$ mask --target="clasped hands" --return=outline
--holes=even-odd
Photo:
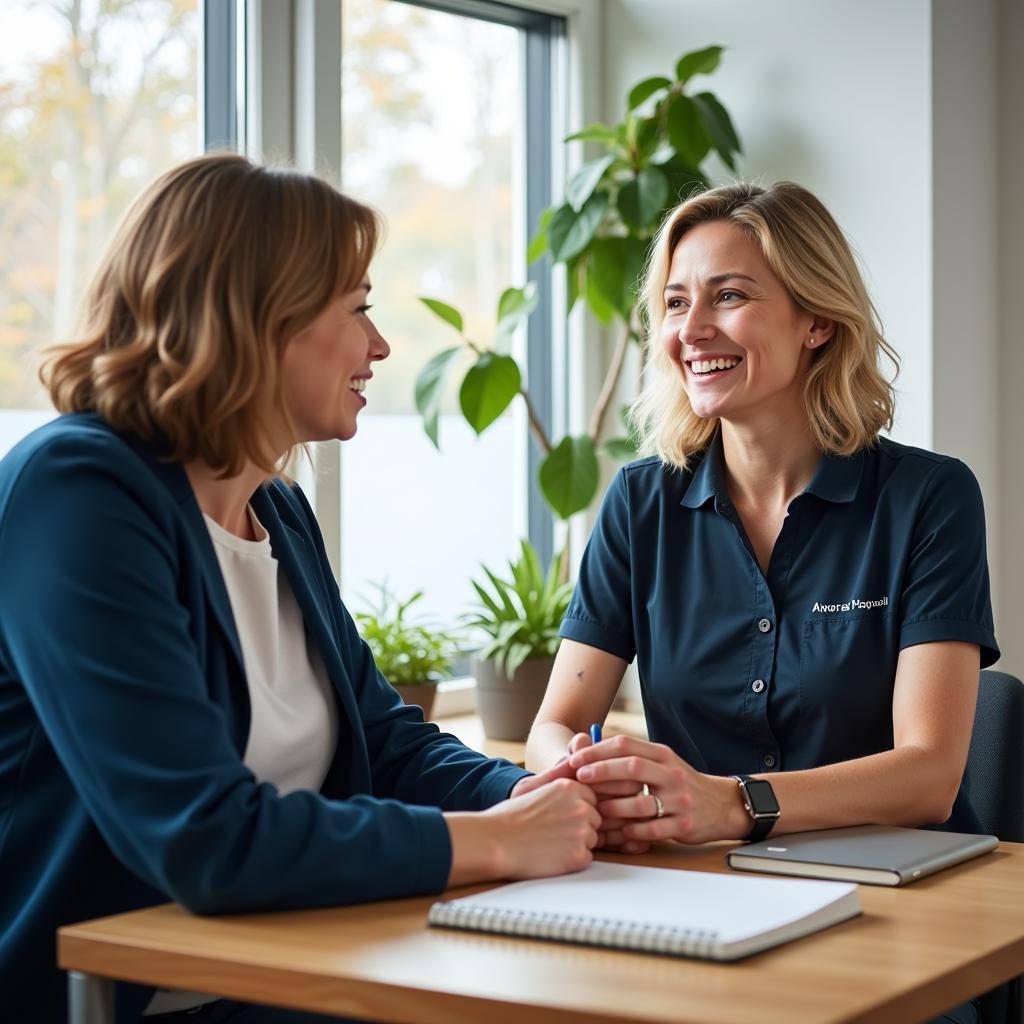
[[[667,746],[620,734],[593,744],[589,736],[581,733],[572,737],[567,755],[547,771],[522,781],[512,792],[518,796],[560,778],[573,779],[589,788],[594,794],[600,819],[597,847],[633,854],[646,852],[654,841],[669,839],[692,844],[727,838],[741,838],[746,827],[739,790],[733,779],[699,773]]]

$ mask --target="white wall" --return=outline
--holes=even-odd
[[[1002,567],[999,540],[1001,484],[998,468],[998,333],[997,242],[996,3],[992,0],[934,0],[932,14],[932,354],[933,448],[959,456],[972,467],[981,484],[986,504],[993,597],[998,610]]]
[[[1020,535],[1021,511],[1024,507],[1024,332],[1022,327],[1021,304],[1024,288],[1024,125],[1020,108],[1024,95],[1024,68],[1019,57],[1024,50],[1024,5],[1018,0],[1001,0],[997,10],[998,74],[997,122],[998,128],[998,211],[997,282],[999,291],[998,318],[998,457],[1000,513],[998,543],[992,546],[999,562],[1000,585],[997,609],[997,634],[1003,654],[1001,668],[1024,677],[1024,544]]]
[[[605,0],[605,109],[608,120],[622,116],[622,98],[633,82],[652,74],[669,73],[678,54],[716,42],[728,47],[721,68],[705,81],[731,112],[746,150],[737,175],[769,182],[789,177],[820,195],[853,242],[889,339],[902,357],[894,439],[958,455],[973,468],[985,494],[997,626],[1007,671],[1024,672],[1024,632],[1024,568],[1012,510],[1023,500],[1024,356],[1014,334],[1016,296],[1024,285],[1024,218],[1015,192],[1024,175],[1020,98],[1024,95],[1024,76],[1017,61],[1024,38],[1024,14],[1019,0],[860,0],[856,5],[845,0]]]
[[[930,196],[929,3],[925,0],[771,0],[606,0],[606,109],[609,117],[621,115],[622,98],[632,83],[650,74],[670,73],[679,54],[716,42],[727,47],[720,70],[702,80],[729,109],[745,148],[738,176],[764,180],[794,179],[818,194],[841,224],[860,256],[888,336],[902,356],[899,417],[893,436],[906,443],[928,446],[931,439],[931,387]],[[721,167],[723,181],[731,173]]]

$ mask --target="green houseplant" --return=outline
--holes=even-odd
[[[486,582],[471,581],[480,603],[464,620],[467,626],[483,632],[488,639],[473,659],[478,708],[486,736],[492,739],[513,740],[525,739],[543,696],[559,644],[558,631],[571,597],[572,585],[561,581],[563,555],[554,561],[545,576],[536,551],[527,540],[521,540],[519,557],[508,562],[509,578],[500,577],[486,566],[482,566]]]
[[[406,703],[420,705],[429,720],[439,680],[449,674],[451,663],[461,652],[461,633],[441,628],[426,619],[411,619],[407,614],[410,608],[423,597],[423,592],[419,590],[403,601],[389,591],[385,583],[372,584],[377,592],[377,599],[365,610],[355,612],[354,617],[363,638],[370,648],[378,668],[400,694]]]
[[[494,343],[487,346],[465,336],[462,313],[438,299],[422,298],[425,305],[460,334],[460,343],[435,355],[416,378],[415,399],[429,438],[438,446],[438,414],[446,383],[454,365],[468,353],[472,358],[459,387],[460,410],[478,435],[501,415],[518,395],[525,403],[533,437],[545,456],[539,468],[539,485],[546,502],[563,519],[590,506],[599,483],[598,449],[616,458],[630,458],[636,451],[630,433],[601,442],[610,405],[618,385],[629,346],[641,339],[636,286],[649,245],[667,210],[688,194],[709,184],[701,165],[712,151],[732,170],[742,147],[727,111],[711,92],[692,90],[692,80],[717,70],[724,48],[711,46],[680,56],[670,76],[651,76],[634,85],[627,96],[625,117],[617,125],[592,124],[566,139],[595,144],[604,152],[585,163],[566,181],[563,204],[544,211],[528,254],[531,262],[547,254],[554,263],[565,265],[569,311],[580,299],[605,326],[618,328],[617,342],[585,434],[552,439],[539,418],[515,359],[504,351],[508,338],[537,305],[533,286],[506,289],[498,300]]]

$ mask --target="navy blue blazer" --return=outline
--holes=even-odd
[[[339,721],[338,749],[320,794],[302,790],[285,796],[255,778],[242,761],[250,722],[248,690],[229,600],[204,520],[181,465],[159,460],[153,447],[119,436],[95,415],[68,415],[29,435],[0,462],[0,1008],[18,1022],[63,1020],[66,985],[55,964],[55,929],[65,923],[175,900],[196,913],[306,908],[438,892],[444,888],[451,863],[450,837],[441,810],[481,810],[503,799],[524,772],[508,763],[488,759],[423,721],[419,710],[405,706],[379,672],[341,601],[311,509],[299,489],[276,480],[255,494],[253,503],[333,683]],[[148,1000],[148,991],[136,988],[119,998],[119,1019],[131,1019]]]

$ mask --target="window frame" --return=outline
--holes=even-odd
[[[230,64],[212,73],[217,61],[205,61],[204,143],[225,142],[257,159],[277,159],[340,178],[341,142],[341,2],[318,0],[203,0],[205,39],[236,40]],[[560,199],[565,178],[584,161],[583,144],[562,145],[568,126],[585,124],[602,118],[602,87],[596,63],[581,58],[602,51],[601,13],[590,0],[517,0],[515,4],[492,0],[400,0],[415,5],[512,25],[527,31],[526,51],[532,85],[527,98],[527,147],[543,154],[543,161],[527,161],[525,219],[527,240],[545,208]],[[564,270],[545,257],[528,268],[528,280],[537,282],[539,301],[527,327],[528,385],[551,437],[586,431],[587,411],[601,388],[595,368],[603,365],[610,350],[607,334],[578,308],[566,318]],[[340,578],[344,554],[341,548],[341,460],[339,444],[312,445],[314,465],[300,463],[293,472],[314,505],[333,572]],[[550,558],[567,526],[554,521],[536,486],[537,470],[543,456],[532,439],[528,441],[528,534],[544,558]],[[580,551],[590,524],[578,516],[572,525],[573,549]],[[217,139],[218,123],[234,129],[226,140]],[[468,703],[437,710],[449,714],[471,709]],[[204,42],[204,55],[215,51]]]
[[[517,6],[495,0],[396,0],[407,4],[518,28],[525,34],[525,150],[531,157],[525,161],[525,235],[529,240],[542,214],[554,201],[554,157],[556,134],[564,136],[564,119],[556,112],[553,100],[558,93],[554,86],[567,33],[566,16]],[[564,330],[556,328],[553,275],[549,255],[527,267],[527,280],[537,287],[538,302],[526,325],[527,386],[539,419],[549,437],[555,420],[554,389],[556,367],[564,362],[549,341],[564,335]],[[531,436],[527,441],[527,535],[545,565],[554,557],[555,522],[551,509],[543,499],[537,483],[539,467],[545,456]]]
[[[240,141],[239,126],[239,28],[244,23],[238,16],[237,0],[201,0],[202,37],[199,76],[200,106],[200,138],[203,151],[237,147]]]

